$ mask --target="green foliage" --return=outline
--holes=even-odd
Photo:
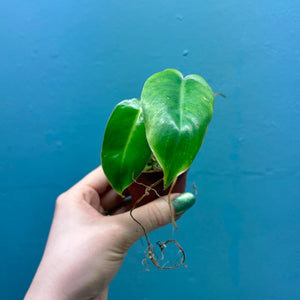
[[[195,75],[190,75],[184,78],[181,73],[176,70],[169,69],[151,76],[146,82],[143,89],[141,99],[147,138],[151,149],[154,155],[164,171],[164,185],[166,189],[175,178],[189,168],[200,148],[204,139],[208,125],[212,117],[214,100],[214,95],[211,89],[201,76]]]
[[[114,189],[121,195],[126,187],[130,185],[133,181],[143,170],[151,155],[151,151],[146,140],[145,130],[141,108],[141,102],[137,98],[120,102],[115,108],[108,121],[104,136],[101,156],[102,166],[106,176]]]
[[[189,75],[184,78],[178,70],[168,69],[150,77],[145,83],[140,100],[136,99],[126,100],[116,106],[108,122],[105,132],[102,150],[102,163],[105,174],[115,190],[121,194],[144,169],[151,158],[151,153],[163,170],[164,174],[164,187],[167,188],[175,178],[190,167],[202,144],[213,113],[214,95],[212,90],[203,78],[197,75]]]

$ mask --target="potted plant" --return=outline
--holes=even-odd
[[[215,95],[206,81],[200,75],[190,75],[183,77],[181,73],[174,69],[167,69],[153,75],[145,82],[141,95],[141,99],[134,98],[120,102],[113,111],[110,117],[105,130],[101,155],[102,167],[107,178],[116,192],[125,197],[131,194],[135,203],[133,208],[144,200],[148,201],[164,194],[174,191],[184,192],[186,174],[202,145],[207,129],[212,117]],[[144,173],[148,177],[154,176],[153,181],[141,182]],[[142,186],[141,194],[137,196],[132,193]],[[172,223],[177,227],[171,209]],[[176,181],[181,182],[181,186],[176,187]],[[170,197],[169,204],[171,208]]]

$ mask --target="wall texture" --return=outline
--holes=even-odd
[[[131,300],[178,299],[233,299],[254,300],[300,299],[300,106],[299,102],[300,90],[300,6],[297,0],[259,1],[139,0],[106,1],[102,0],[26,1],[9,0],[0,3],[0,215],[0,252],[1,256],[0,299],[21,299],[29,285],[42,254],[51,221],[56,197],[100,163],[101,143],[106,121],[115,104],[124,98],[139,97],[143,83],[148,76],[169,67],[177,68],[186,75],[190,73],[201,74],[209,83],[215,92],[222,92],[228,96],[225,100],[220,97],[216,99],[214,116],[202,148],[189,173],[189,183],[195,183],[198,188],[197,204],[178,222],[180,228],[175,237],[186,250],[188,268],[161,272],[152,267],[148,273],[141,264],[145,243],[142,239],[130,251],[121,270],[111,285],[109,299],[123,299],[125,292]],[[172,230],[168,227],[152,234],[152,240],[169,238]]]

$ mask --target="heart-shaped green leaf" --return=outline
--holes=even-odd
[[[120,194],[133,182],[142,171],[150,158],[151,152],[146,139],[145,133],[145,129],[141,107],[141,100],[133,98],[135,99],[125,100],[117,105],[111,115],[107,124],[104,136],[101,156],[102,166],[105,174],[113,188]]]
[[[201,76],[195,75],[189,75],[184,78],[179,71],[172,69],[167,69],[165,71],[152,75],[146,82],[143,88],[141,99],[147,138],[148,142],[153,153],[164,171],[164,187],[167,188],[175,178],[189,168],[198,152],[204,139],[208,125],[213,115],[214,96],[213,92],[207,83]]]

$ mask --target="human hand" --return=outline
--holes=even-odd
[[[110,186],[100,166],[66,192],[59,196],[56,202],[54,217],[43,257],[32,283],[26,295],[24,300],[37,299],[63,299],[96,299],[100,300],[107,299],[108,286],[119,269],[128,250],[144,233],[140,226],[131,218],[129,213],[130,207]],[[147,233],[171,222],[170,212],[166,196],[135,209],[134,214],[135,218],[140,221]],[[174,214],[178,217],[187,209],[193,205],[195,200],[190,194],[184,197],[185,193],[175,199],[178,194],[172,194]],[[105,216],[105,211],[109,211],[110,215]]]

